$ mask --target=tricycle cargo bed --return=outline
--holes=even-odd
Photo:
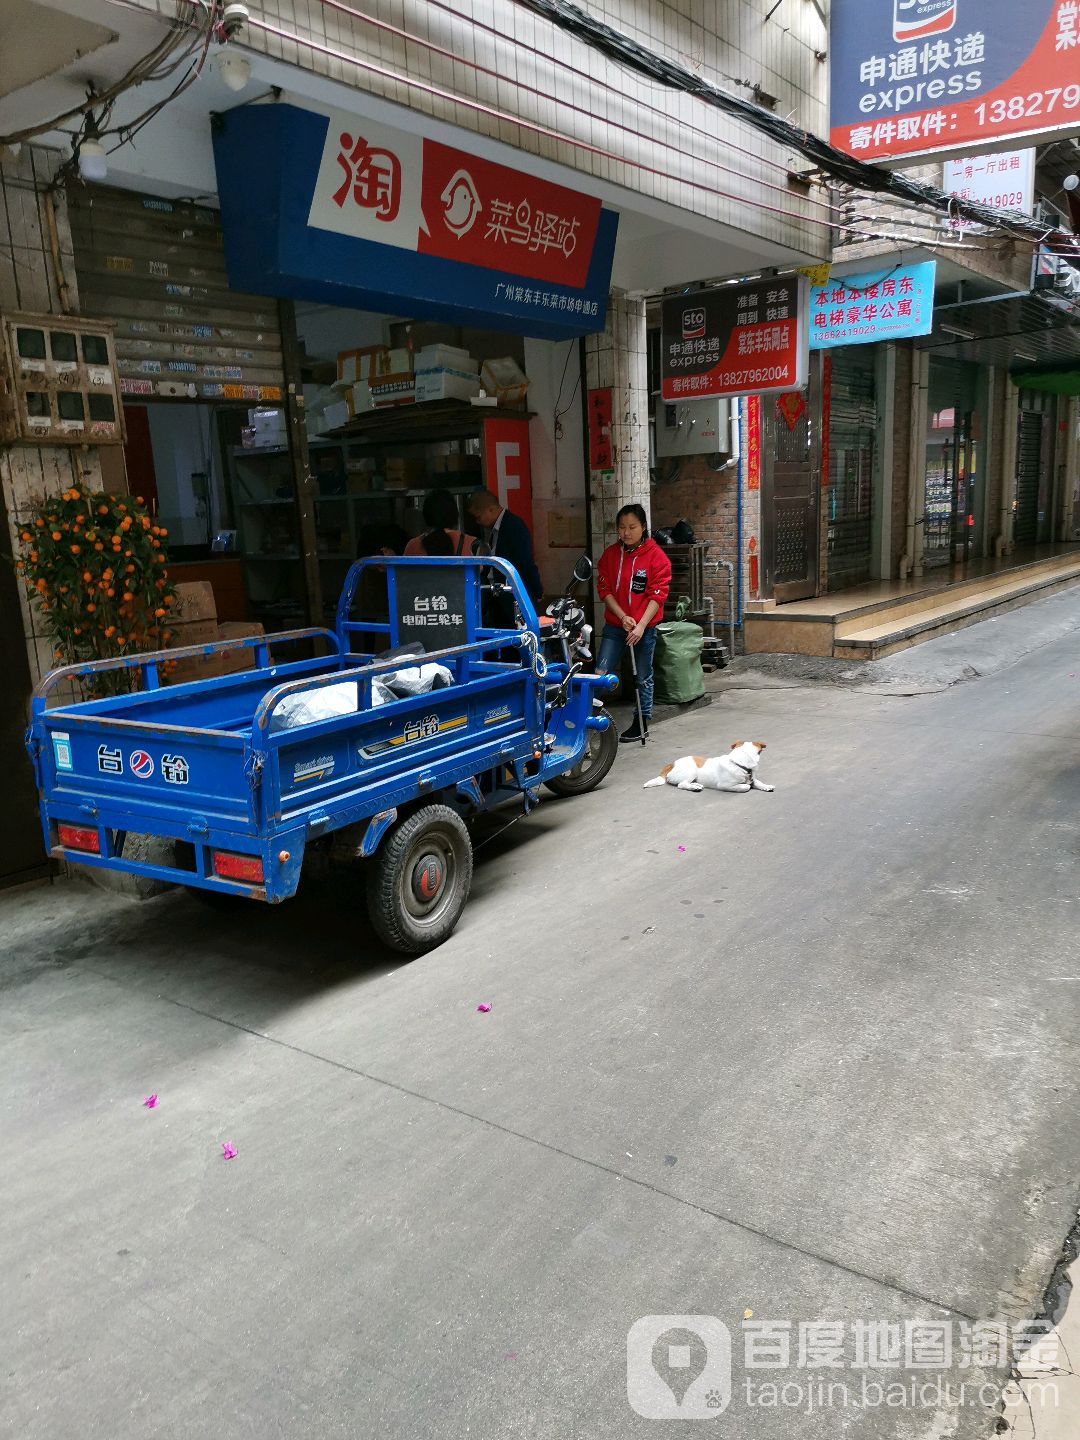
[[[182,652],[169,652],[54,671],[37,689],[28,743],[42,796],[42,821],[52,854],[276,901],[294,892],[307,843],[366,821],[365,852],[377,845],[388,816],[426,797],[447,797],[464,808],[483,808],[502,787],[527,796],[548,777],[555,749],[564,768],[584,737],[587,713],[566,717],[567,732],[545,737],[545,687],[536,616],[512,569],[498,561],[386,561],[391,622],[379,624],[351,619],[351,602],[363,561],[354,566],[339,608],[337,632],[309,630],[194,647],[197,654],[239,645],[254,650],[256,668],[174,686],[158,685],[159,667]],[[64,679],[80,677],[97,684],[117,669],[142,672],[147,688],[48,709],[48,698]],[[511,630],[482,624],[481,563],[507,574],[525,624]],[[125,861],[123,847],[128,832],[180,841],[180,870]],[[376,658],[353,649],[359,635],[399,648],[422,628],[429,647],[418,656]],[[391,694],[384,683],[411,684],[418,661],[438,668],[439,687],[423,693]],[[330,654],[282,661],[282,653],[319,642]],[[452,624],[428,627],[429,615],[448,616]],[[416,607],[399,614],[393,602],[410,599]]]

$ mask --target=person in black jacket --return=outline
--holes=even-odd
[[[515,567],[526,591],[536,605],[543,593],[543,586],[534,558],[532,538],[528,527],[524,521],[502,506],[497,496],[488,490],[479,490],[469,497],[468,508],[470,515],[486,532],[485,537],[492,553]]]

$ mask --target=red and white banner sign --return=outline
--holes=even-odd
[[[491,417],[484,421],[484,455],[485,459],[484,482],[487,488],[497,496],[504,507],[532,525],[532,485],[529,438],[529,422],[527,418]]]
[[[601,201],[517,170],[459,151],[427,138],[336,111],[330,121],[308,220],[309,226],[411,251],[580,289],[586,283],[601,209]]]

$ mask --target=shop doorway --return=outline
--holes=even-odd
[[[820,427],[822,356],[819,352],[811,356],[810,380],[806,391],[762,398],[764,468],[762,502],[764,592],[781,604],[817,595],[819,576]]]
[[[828,470],[826,495],[827,515],[827,583],[830,591],[863,584],[872,577],[872,530],[874,503],[875,443],[877,422],[875,368],[863,346],[838,349],[830,355]]]
[[[1049,543],[1053,537],[1052,494],[1052,442],[1050,398],[1042,394],[1029,392],[1023,395],[1018,420],[1016,490],[1014,542],[1018,547]]]
[[[932,357],[930,362],[925,449],[925,498],[923,560],[925,569],[963,565],[977,553],[975,515],[978,485],[981,481],[981,445],[982,421],[977,402],[978,367]]]

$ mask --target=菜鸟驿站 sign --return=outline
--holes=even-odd
[[[835,146],[867,162],[895,160],[927,154],[965,153],[974,145],[1023,137],[1030,145],[1080,126],[1080,0],[868,0],[833,0],[830,19],[830,138]]]
[[[807,318],[807,280],[803,277],[790,275],[736,286],[726,285],[665,297],[662,305],[661,390],[664,401],[797,390],[806,384],[808,369]]]
[[[936,262],[931,261],[868,274],[834,278],[827,284],[812,288],[810,303],[810,349],[817,350],[849,345],[888,341],[928,334],[932,328]]]
[[[561,338],[602,330],[619,216],[591,195],[418,134],[337,110],[329,115],[281,103],[249,116],[243,106],[223,114],[213,136],[229,282],[259,293],[474,326],[501,328],[540,338]]]

